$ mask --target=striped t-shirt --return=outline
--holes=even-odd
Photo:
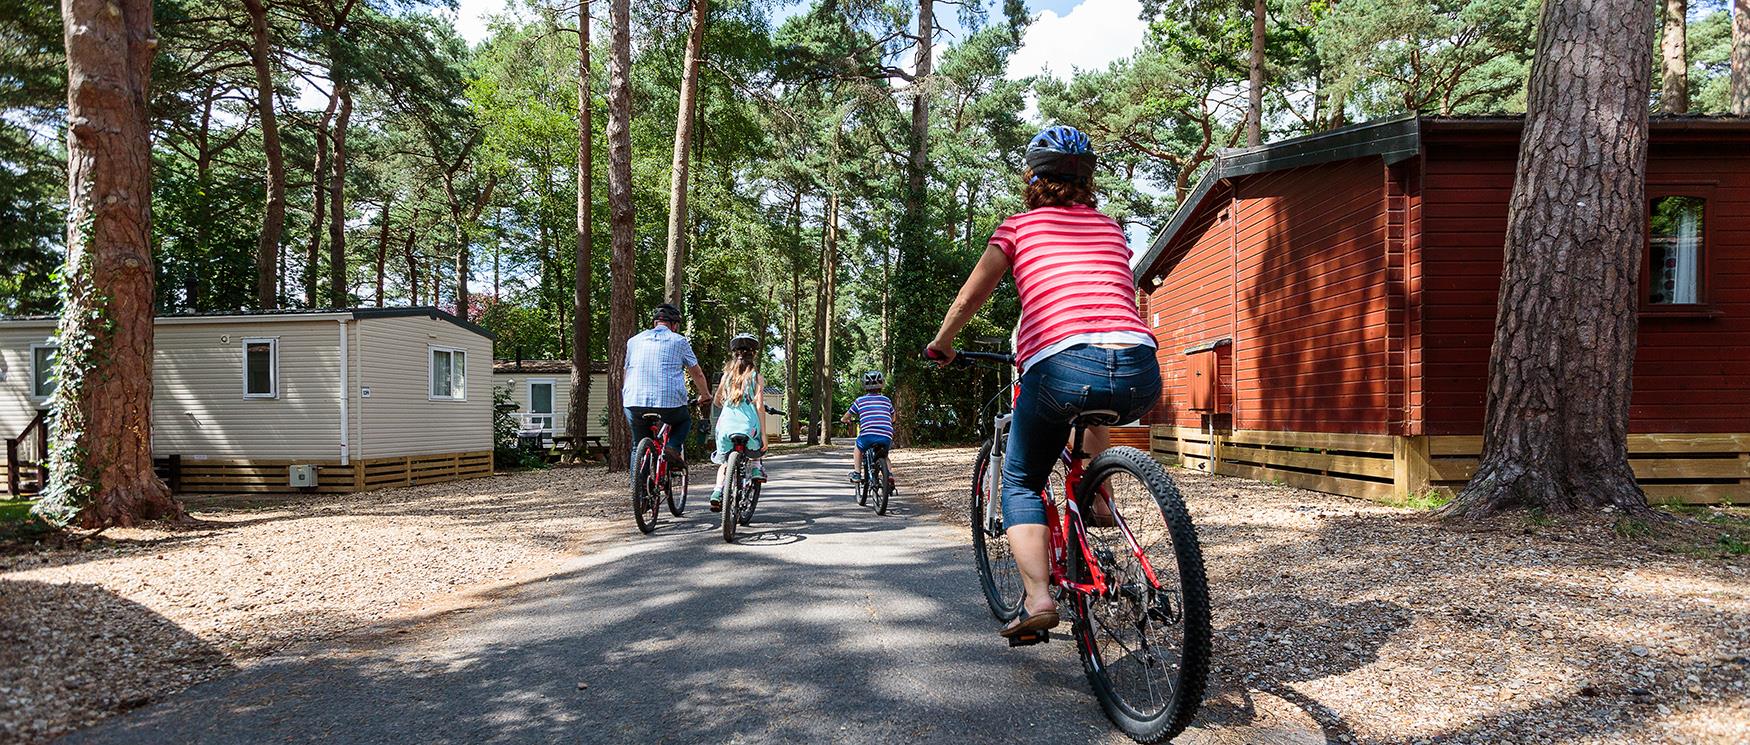
[[[1092,208],[1078,205],[1069,207],[1045,207],[1011,216],[994,232],[989,243],[1003,251],[1010,261],[1022,308],[1015,352],[1023,370],[1049,356],[1077,344],[1156,345],[1152,333],[1144,323],[1136,304],[1136,288],[1129,264],[1131,254],[1123,230],[1116,221]]]
[[[859,423],[859,435],[877,436],[891,439],[893,435],[893,405],[890,399],[884,395],[870,393],[857,398],[850,407],[850,413],[856,417]]]

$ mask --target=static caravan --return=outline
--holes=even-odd
[[[1151,418],[1154,451],[1161,457],[1212,471],[1368,498],[1461,488],[1477,466],[1482,441],[1489,360],[1521,127],[1519,118],[1442,118],[1406,116],[1221,154],[1134,268],[1155,335],[1165,386]],[[1650,127],[1638,326],[1628,438],[1630,462],[1649,498],[1662,502],[1750,503],[1750,223],[1750,120],[1655,116]]]
[[[567,360],[497,360],[493,362],[492,379],[493,387],[509,391],[511,402],[518,406],[513,415],[518,421],[520,431],[541,434],[548,437],[566,432],[573,390],[571,379],[572,363]],[[605,364],[597,363],[592,368],[586,408],[585,437],[606,437],[606,422],[603,416],[608,401],[608,384]]]
[[[179,492],[304,491],[342,493],[491,475],[491,375],[482,375],[493,349],[490,335],[481,328],[433,307],[405,307],[166,316],[156,318],[152,444],[161,475]],[[56,318],[0,318],[0,432],[9,440],[8,483],[18,482],[23,492],[37,486],[34,471],[53,378]]]

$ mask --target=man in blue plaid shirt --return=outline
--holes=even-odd
[[[683,464],[680,447],[689,433],[691,421],[685,378],[691,378],[702,404],[709,406],[712,398],[711,389],[688,339],[679,333],[681,314],[675,306],[664,303],[653,311],[654,327],[627,340],[622,401],[634,443],[645,433],[640,421],[646,413],[657,413],[671,429],[666,453],[671,463]]]

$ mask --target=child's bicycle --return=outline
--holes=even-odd
[[[733,448],[727,457],[728,479],[723,496],[722,513],[722,537],[727,542],[734,542],[737,526],[749,526],[758,503],[763,480],[754,477],[748,451],[749,439],[747,435],[737,434],[731,436]]]
[[[1087,677],[1107,716],[1125,733],[1139,742],[1165,742],[1180,733],[1194,718],[1205,688],[1211,635],[1207,583],[1197,536],[1178,489],[1166,472],[1143,452],[1127,447],[1112,448],[1089,461],[1081,446],[1086,427],[1118,424],[1115,411],[1085,411],[1075,418],[1073,443],[1063,456],[1062,487],[1043,491],[1049,535],[1053,594],[1069,618]],[[997,414],[973,474],[970,518],[976,565],[989,608],[998,621],[1007,623],[1021,611],[1021,581],[1013,565],[1000,507],[1001,472],[1009,415]],[[956,366],[985,362],[1013,366],[1013,355],[957,351]],[[1012,647],[1050,641],[1048,632],[1010,639]],[[1112,527],[1089,526],[1084,520],[1090,509],[1111,511],[1098,522]],[[1060,517],[1054,493],[1065,496]]]
[[[657,413],[645,413],[641,419],[649,432],[637,443],[634,453],[634,465],[632,505],[636,523],[640,531],[647,534],[655,530],[663,495],[673,516],[678,517],[683,514],[687,500],[688,476],[685,468],[671,469],[665,454],[671,429]]]
[[[856,484],[857,501],[860,506],[867,506],[872,499],[879,515],[886,515],[890,499],[895,489],[895,481],[892,474],[888,458],[889,447],[877,445],[864,452],[862,477]]]

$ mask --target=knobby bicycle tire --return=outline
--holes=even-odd
[[[740,520],[740,526],[749,526],[758,503],[763,484],[754,482],[747,487],[745,501]]]
[[[1075,632],[1084,669],[1107,717],[1131,738],[1144,743],[1165,743],[1180,733],[1195,717],[1205,690],[1209,662],[1211,630],[1207,581],[1198,539],[1182,497],[1169,475],[1155,462],[1136,448],[1116,447],[1092,459],[1080,488],[1090,492],[1116,471],[1126,472],[1151,493],[1171,539],[1178,572],[1184,643],[1179,658],[1171,699],[1156,713],[1145,716],[1123,699],[1107,676],[1112,665],[1102,663],[1088,594],[1075,595]],[[1082,574],[1078,536],[1071,537],[1072,576]],[[1124,516],[1126,522],[1148,519],[1144,515]]]
[[[727,542],[734,543],[736,529],[739,524],[743,498],[743,473],[745,466],[745,458],[741,452],[736,451],[729,454],[727,462],[727,480],[721,517],[721,530],[723,539]]]
[[[880,455],[876,464],[871,470],[878,479],[875,486],[876,491],[874,495],[877,500],[877,515],[884,515],[888,513],[889,502],[893,492],[894,486],[889,464],[886,455]]]
[[[869,491],[868,490],[869,481],[867,477],[867,465],[868,453],[863,453],[865,462],[863,466],[858,472],[859,480],[855,483],[856,490],[857,504],[860,506],[866,506],[868,502]]]
[[[635,451],[634,461],[636,468],[633,478],[632,508],[637,526],[641,532],[647,534],[653,532],[656,526],[658,503],[653,477],[655,464],[651,454],[655,447],[652,439],[646,437],[640,440]]]
[[[993,535],[987,533],[984,522],[984,507],[988,492],[985,478],[1000,478],[1000,474],[988,474],[992,445],[988,439],[981,449],[972,476],[973,489],[970,501],[970,523],[976,568],[989,610],[998,622],[1007,623],[1017,615],[1020,607],[1020,577],[1009,552],[1006,536],[1000,533]],[[996,573],[1006,571],[1010,573],[1013,585],[1011,592],[1006,592]]]

